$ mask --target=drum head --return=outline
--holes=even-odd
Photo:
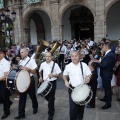
[[[71,96],[73,101],[78,102],[84,101],[89,95],[90,91],[90,87],[89,89],[88,85],[83,84],[85,85],[80,85],[74,88],[74,90],[72,92]]]
[[[49,81],[44,81],[40,86],[37,91],[37,94],[40,94],[45,90],[49,83]]]
[[[30,83],[30,76],[29,72],[25,70],[21,70],[18,74],[16,80],[16,86],[19,92],[22,93],[26,91],[29,87]]]

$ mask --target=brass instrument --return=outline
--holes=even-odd
[[[57,51],[55,50],[62,44],[57,41],[54,45],[50,51],[53,55],[55,61],[58,57],[59,56]]]
[[[53,54],[56,50],[56,49],[62,44],[57,41],[54,45],[52,49],[49,51]]]
[[[33,58],[38,59],[40,58],[40,54],[49,46],[49,43],[43,40],[40,40],[40,45],[38,49],[35,54],[35,57]]]

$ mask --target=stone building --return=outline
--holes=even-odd
[[[39,39],[45,39],[46,41],[61,40],[59,39],[66,40],[64,39],[69,40],[74,38],[78,39],[89,38],[89,37],[97,41],[103,38],[104,37],[106,37],[114,41],[120,39],[120,17],[119,13],[120,9],[120,0],[4,0],[4,7],[7,7],[12,10],[15,10],[17,14],[16,15],[16,19],[13,23],[14,27],[14,34],[12,34],[12,38],[14,43],[30,43],[30,42],[35,45],[38,44]],[[0,11],[1,12],[4,10],[2,9]],[[1,26],[2,22],[0,25]]]

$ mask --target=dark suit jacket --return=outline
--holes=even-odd
[[[111,80],[112,78],[113,72],[113,68],[115,64],[116,60],[115,54],[111,51],[109,52],[108,52],[102,60],[101,63],[98,64],[98,65],[100,68],[100,74],[102,78],[102,79],[106,79],[109,80],[107,79]]]

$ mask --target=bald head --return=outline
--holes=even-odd
[[[26,48],[22,48],[20,51],[21,58],[24,58],[28,56],[28,50]]]

